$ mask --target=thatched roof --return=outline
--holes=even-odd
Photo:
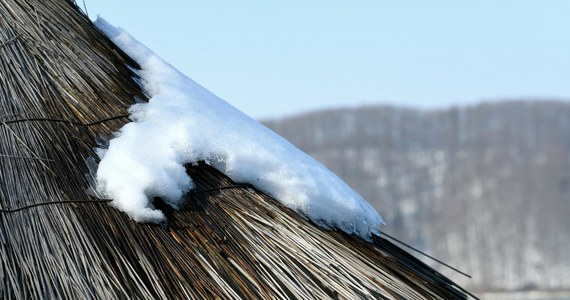
[[[138,66],[100,33],[72,2],[61,0],[0,0],[0,246],[0,299],[68,298],[72,299],[159,298],[308,298],[465,299],[468,294],[429,267],[384,239],[375,236],[371,242],[333,230],[322,229],[260,192],[245,186],[219,189],[235,184],[222,174],[204,164],[187,167],[200,192],[191,193],[183,210],[174,211],[155,198],[155,205],[165,210],[169,225],[161,226],[136,223],[91,193],[97,160],[93,148],[127,122],[127,109],[136,99],[147,100],[132,71]]]

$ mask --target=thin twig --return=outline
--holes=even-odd
[[[87,17],[89,17],[89,16],[86,5],[85,0],[83,0],[84,11]]]
[[[2,122],[5,126],[16,139],[39,161],[42,166],[51,173],[55,176],[57,176],[42,160],[33,150],[26,145],[25,141],[24,141],[8,126],[7,126],[6,122]]]
[[[233,184],[235,185],[230,185],[226,186],[211,188],[209,189],[197,190],[189,192],[189,194],[198,194],[215,191],[219,191],[228,189],[237,188],[252,188],[252,185],[248,184]]]
[[[68,200],[50,201],[32,204],[12,209],[0,209],[0,213],[12,213],[16,212],[35,207],[47,205],[58,204],[84,203],[107,203],[113,201],[112,199],[108,199],[88,200],[82,199],[84,200]],[[189,192],[189,194],[200,194],[209,192],[218,191],[235,188],[249,188],[252,186],[248,184],[232,184],[234,185],[223,186],[219,187],[193,191]]]
[[[471,275],[465,273],[447,264],[442,261],[419,250],[410,245],[405,243],[398,239],[383,232],[378,230],[382,235],[387,237],[404,246],[419,253],[424,256],[429,258],[447,267],[452,270],[469,278],[472,278]]]
[[[3,121],[2,124],[6,124],[26,122],[40,121],[50,122],[54,122],[70,124],[80,126],[88,127],[114,120],[123,118],[127,118],[129,117],[128,113],[123,115],[120,115],[95,121],[90,123],[84,123],[76,121],[62,119],[54,118],[43,117],[33,118],[24,118],[6,121]]]
[[[45,158],[39,158],[27,156],[14,155],[0,154],[0,157],[13,158],[31,159],[41,160],[46,161],[54,162],[56,160]]]
[[[1,44],[0,43],[0,48],[5,46],[13,42],[22,36],[22,34],[19,34],[10,39],[6,41]]]

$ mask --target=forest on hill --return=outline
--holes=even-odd
[[[399,238],[472,275],[469,279],[438,266],[446,275],[476,291],[551,290],[570,289],[570,160],[570,103],[561,101],[510,101],[434,110],[425,110],[388,106],[372,106],[318,111],[274,120],[264,120],[263,123],[330,168],[377,208],[387,224],[382,230]]]

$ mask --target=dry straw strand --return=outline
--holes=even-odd
[[[322,229],[260,192],[250,188],[218,188],[236,184],[206,164],[186,167],[199,188],[211,192],[189,194],[184,208],[176,212],[156,198],[153,204],[165,212],[169,222],[163,226],[136,223],[120,212],[105,204],[91,194],[93,165],[97,160],[94,149],[100,136],[110,136],[127,122],[127,109],[137,99],[148,100],[134,71],[140,67],[106,38],[77,7],[74,1],[58,0],[0,0],[0,200],[0,209],[7,210],[31,206],[16,213],[0,213],[0,299],[121,299],[125,298],[144,299],[211,299],[290,299],[365,298],[388,299],[468,299],[471,295],[420,261],[381,237],[374,237],[371,243],[335,230]],[[61,203],[57,205],[38,205],[47,202]]]

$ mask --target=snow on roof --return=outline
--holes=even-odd
[[[112,205],[126,213],[136,221],[160,223],[166,218],[162,212],[153,208],[151,199],[158,196],[174,208],[180,207],[184,195],[194,187],[192,180],[186,173],[184,165],[203,160],[228,176],[236,182],[249,183],[292,209],[325,227],[336,227],[348,233],[355,233],[367,239],[384,221],[371,205],[328,169],[275,133],[222,100],[177,70],[121,29],[113,26],[100,17],[95,23],[107,36],[141,66],[140,75],[143,87],[151,96],[149,103],[135,104],[129,110],[132,122],[125,125],[110,142],[108,149],[100,149],[101,160],[97,173],[98,190],[105,196],[113,199]]]

